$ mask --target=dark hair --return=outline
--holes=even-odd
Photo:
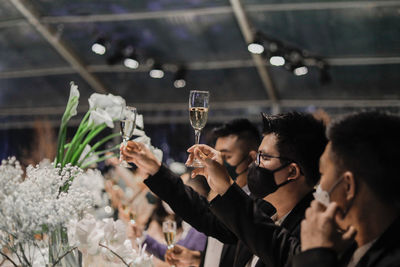
[[[277,137],[277,148],[281,157],[287,158],[297,163],[305,177],[307,183],[312,186],[316,184],[320,179],[319,168],[319,159],[322,154],[327,143],[327,140],[325,134],[325,127],[322,121],[315,119],[311,114],[295,112],[283,113],[285,114],[272,115],[262,114],[263,118],[263,135],[274,133]]]
[[[170,217],[173,217],[177,224],[177,228],[181,228],[182,226],[183,219],[178,215],[177,214],[173,215],[171,215],[167,212],[162,204],[162,200],[158,198],[155,204],[155,207],[152,214],[148,220],[145,226],[146,230],[148,228],[150,224],[153,220],[157,222],[160,225],[158,226],[162,226],[163,221],[164,221]]]
[[[398,192],[400,187],[400,181],[398,173],[398,166],[400,158],[400,117],[392,114],[385,113],[374,111],[368,111],[349,115],[333,123],[328,130],[328,138],[331,142],[332,159],[337,165],[340,172],[348,170],[352,172],[357,179],[362,179],[377,196],[389,203],[400,204],[400,197]]]
[[[261,141],[261,137],[259,132],[256,126],[246,119],[235,119],[228,122],[219,127],[213,129],[214,143],[217,138],[224,137],[231,135],[237,135],[239,140],[243,140],[246,144],[251,150],[257,150],[259,145]]]

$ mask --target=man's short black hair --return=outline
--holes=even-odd
[[[327,139],[325,135],[325,127],[322,121],[315,119],[311,114],[295,112],[291,112],[275,115],[262,114],[263,118],[263,134],[266,135],[271,133],[277,135],[277,147],[280,157],[287,158],[297,163],[305,177],[308,184],[312,186],[316,184],[320,179],[319,168],[319,159],[322,154],[327,143]]]
[[[332,160],[338,165],[338,172],[351,171],[356,179],[362,179],[376,195],[384,201],[391,203],[396,204],[400,207],[400,179],[397,165],[400,163],[400,117],[392,114],[374,111],[368,111],[349,115],[333,123],[328,130],[328,138],[331,142]]]
[[[257,150],[259,145],[261,141],[261,137],[259,132],[256,126],[247,119],[235,119],[228,122],[219,127],[213,129],[213,134],[214,140],[220,137],[225,137],[231,135],[237,135],[239,140],[243,140],[250,150]]]

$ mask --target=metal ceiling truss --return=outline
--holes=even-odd
[[[100,93],[105,93],[109,91],[105,87],[93,74],[88,71],[86,67],[81,61],[74,53],[58,36],[54,30],[40,21],[38,13],[34,9],[26,0],[9,0],[16,8],[26,19],[42,36],[71,66],[92,88],[96,91]]]
[[[181,16],[198,16],[207,15],[230,14],[234,12],[233,8],[230,6],[222,6],[218,7],[177,10],[170,10],[151,12],[139,12],[119,14],[83,15],[85,16],[46,16],[42,18],[42,22],[47,23],[68,23],[91,22],[102,22],[121,21],[134,20],[157,19]],[[355,9],[363,8],[372,9],[370,8],[387,7],[400,6],[399,0],[379,0],[377,1],[347,1],[319,2],[276,4],[260,4],[246,5],[246,12],[276,12],[295,11],[318,10]]]
[[[324,60],[331,66],[360,66],[381,65],[400,64],[400,57],[350,57],[346,58],[328,58]],[[75,74],[77,73],[75,69],[71,67],[54,67],[52,68],[39,68],[24,70],[10,71],[0,72],[0,79],[22,78],[47,76],[56,75]],[[186,66],[188,70],[214,70],[223,69],[246,68],[252,68],[256,66],[253,60],[229,60],[227,61],[218,61],[196,62],[188,63]],[[122,65],[87,65],[86,68],[91,73],[108,73],[131,72],[148,72],[151,67],[142,65],[137,69],[131,69],[127,68],[121,64]],[[171,72],[176,72],[176,66],[171,64],[163,65],[164,71]],[[270,64],[264,60],[263,64],[266,66]]]

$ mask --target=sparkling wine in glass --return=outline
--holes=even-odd
[[[169,220],[167,220],[163,222],[162,227],[164,235],[168,248],[168,249],[172,249],[174,247],[175,243],[176,234],[177,226],[175,221]]]
[[[126,146],[128,141],[129,141],[133,134],[136,127],[136,123],[137,111],[135,107],[128,106],[127,105],[123,111],[122,120],[121,118],[120,125],[121,133],[123,141],[123,145]],[[120,166],[127,167],[125,168],[130,168],[130,165],[125,161],[120,162]]]
[[[206,124],[208,118],[209,98],[209,91],[203,91],[191,90],[189,98],[189,116],[191,125],[195,131],[195,144],[199,144],[200,139],[201,131]],[[204,167],[200,161],[196,157],[190,166],[189,164],[188,167]]]

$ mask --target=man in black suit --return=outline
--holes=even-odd
[[[274,116],[264,116],[264,137],[263,142],[259,148],[258,166],[252,168],[253,176],[251,192],[258,198],[264,198],[276,205],[276,211],[274,218],[276,224],[285,226],[294,235],[299,234],[299,224],[304,215],[305,210],[311,200],[311,191],[318,178],[318,160],[326,143],[326,139],[324,135],[324,126],[310,115],[297,113],[296,112]],[[191,199],[190,203],[195,203],[196,196],[186,189],[184,194],[176,188],[182,188],[178,181],[172,177],[166,168],[161,166],[143,145],[131,141],[122,152],[126,159],[133,162],[151,175],[145,182],[155,193],[168,202],[173,209],[196,228],[201,231],[208,232],[223,242],[231,242],[239,239],[244,242],[247,247],[257,254],[257,250],[250,246],[248,240],[235,229],[230,228],[226,221],[221,217],[217,218],[207,206],[194,206],[180,200],[186,195],[191,195],[185,199]],[[275,211],[267,202],[260,200],[254,202],[235,184],[232,189],[237,194],[245,196],[245,201],[237,206],[225,206],[226,210],[235,210],[244,209],[243,213],[238,217],[231,219],[235,221],[242,221],[241,215],[246,214],[249,210],[253,212],[250,219],[262,222],[270,222],[271,211]],[[236,266],[263,266],[275,262],[268,258],[260,260],[251,257],[239,263],[240,250],[236,255]],[[266,184],[258,179],[264,175],[260,169],[268,170],[273,173],[272,177],[273,183]],[[221,155],[214,150],[215,161],[211,161],[217,164],[222,164]],[[209,178],[210,185],[220,193],[219,188],[214,186]],[[226,169],[222,167],[224,176],[229,177]],[[197,169],[193,174],[203,171]],[[181,196],[175,196],[177,190]]]
[[[205,169],[196,169],[192,175],[201,174],[207,177],[210,187],[220,195],[211,202],[210,208],[219,219],[256,255],[260,257],[262,262],[268,266],[284,266],[292,252],[278,243],[274,238],[275,234],[282,232],[289,236],[293,236],[297,245],[300,233],[300,223],[304,216],[305,211],[313,198],[313,187],[319,179],[318,160],[327,142],[323,124],[314,119],[311,115],[294,112],[272,116],[263,115],[264,125],[263,133],[264,137],[259,149],[256,163],[250,167],[248,178],[248,185],[251,192],[255,197],[262,198],[276,208],[276,213],[270,218],[260,216],[254,201],[240,191],[218,160],[218,152],[204,145],[200,145],[191,150],[205,165]],[[257,257],[254,257],[251,263],[245,266],[256,266]],[[194,157],[192,153],[190,160]]]
[[[306,213],[306,219],[302,222],[301,233],[301,241],[302,253],[293,258],[293,267],[317,266],[332,267],[337,266],[356,267],[368,267],[372,266],[387,267],[400,266],[400,196],[399,192],[400,184],[398,166],[400,159],[400,117],[376,112],[366,112],[348,116],[332,125],[328,132],[329,142],[320,161],[321,182],[316,193],[316,199]],[[337,253],[341,247],[342,232],[347,229],[354,229],[356,245],[342,254]]]
[[[230,267],[234,266],[234,256],[236,252],[236,246],[237,240],[236,236],[217,220],[208,207],[209,205],[208,201],[186,186],[166,168],[158,166],[159,170],[157,174],[149,178],[145,182],[149,188],[172,207],[176,213],[182,215],[183,219],[200,231],[208,235],[208,241],[205,253],[190,251],[192,264],[199,264],[210,267],[218,266],[223,267]],[[236,119],[225,124],[213,130],[213,134],[215,139],[215,149],[221,152],[222,158],[226,167],[230,170],[230,174],[237,182],[243,190],[248,192],[247,185],[247,173],[248,165],[253,162],[256,156],[256,151],[261,139],[256,126],[246,119]],[[249,252],[249,258],[253,255]],[[187,254],[190,252],[186,250]]]

